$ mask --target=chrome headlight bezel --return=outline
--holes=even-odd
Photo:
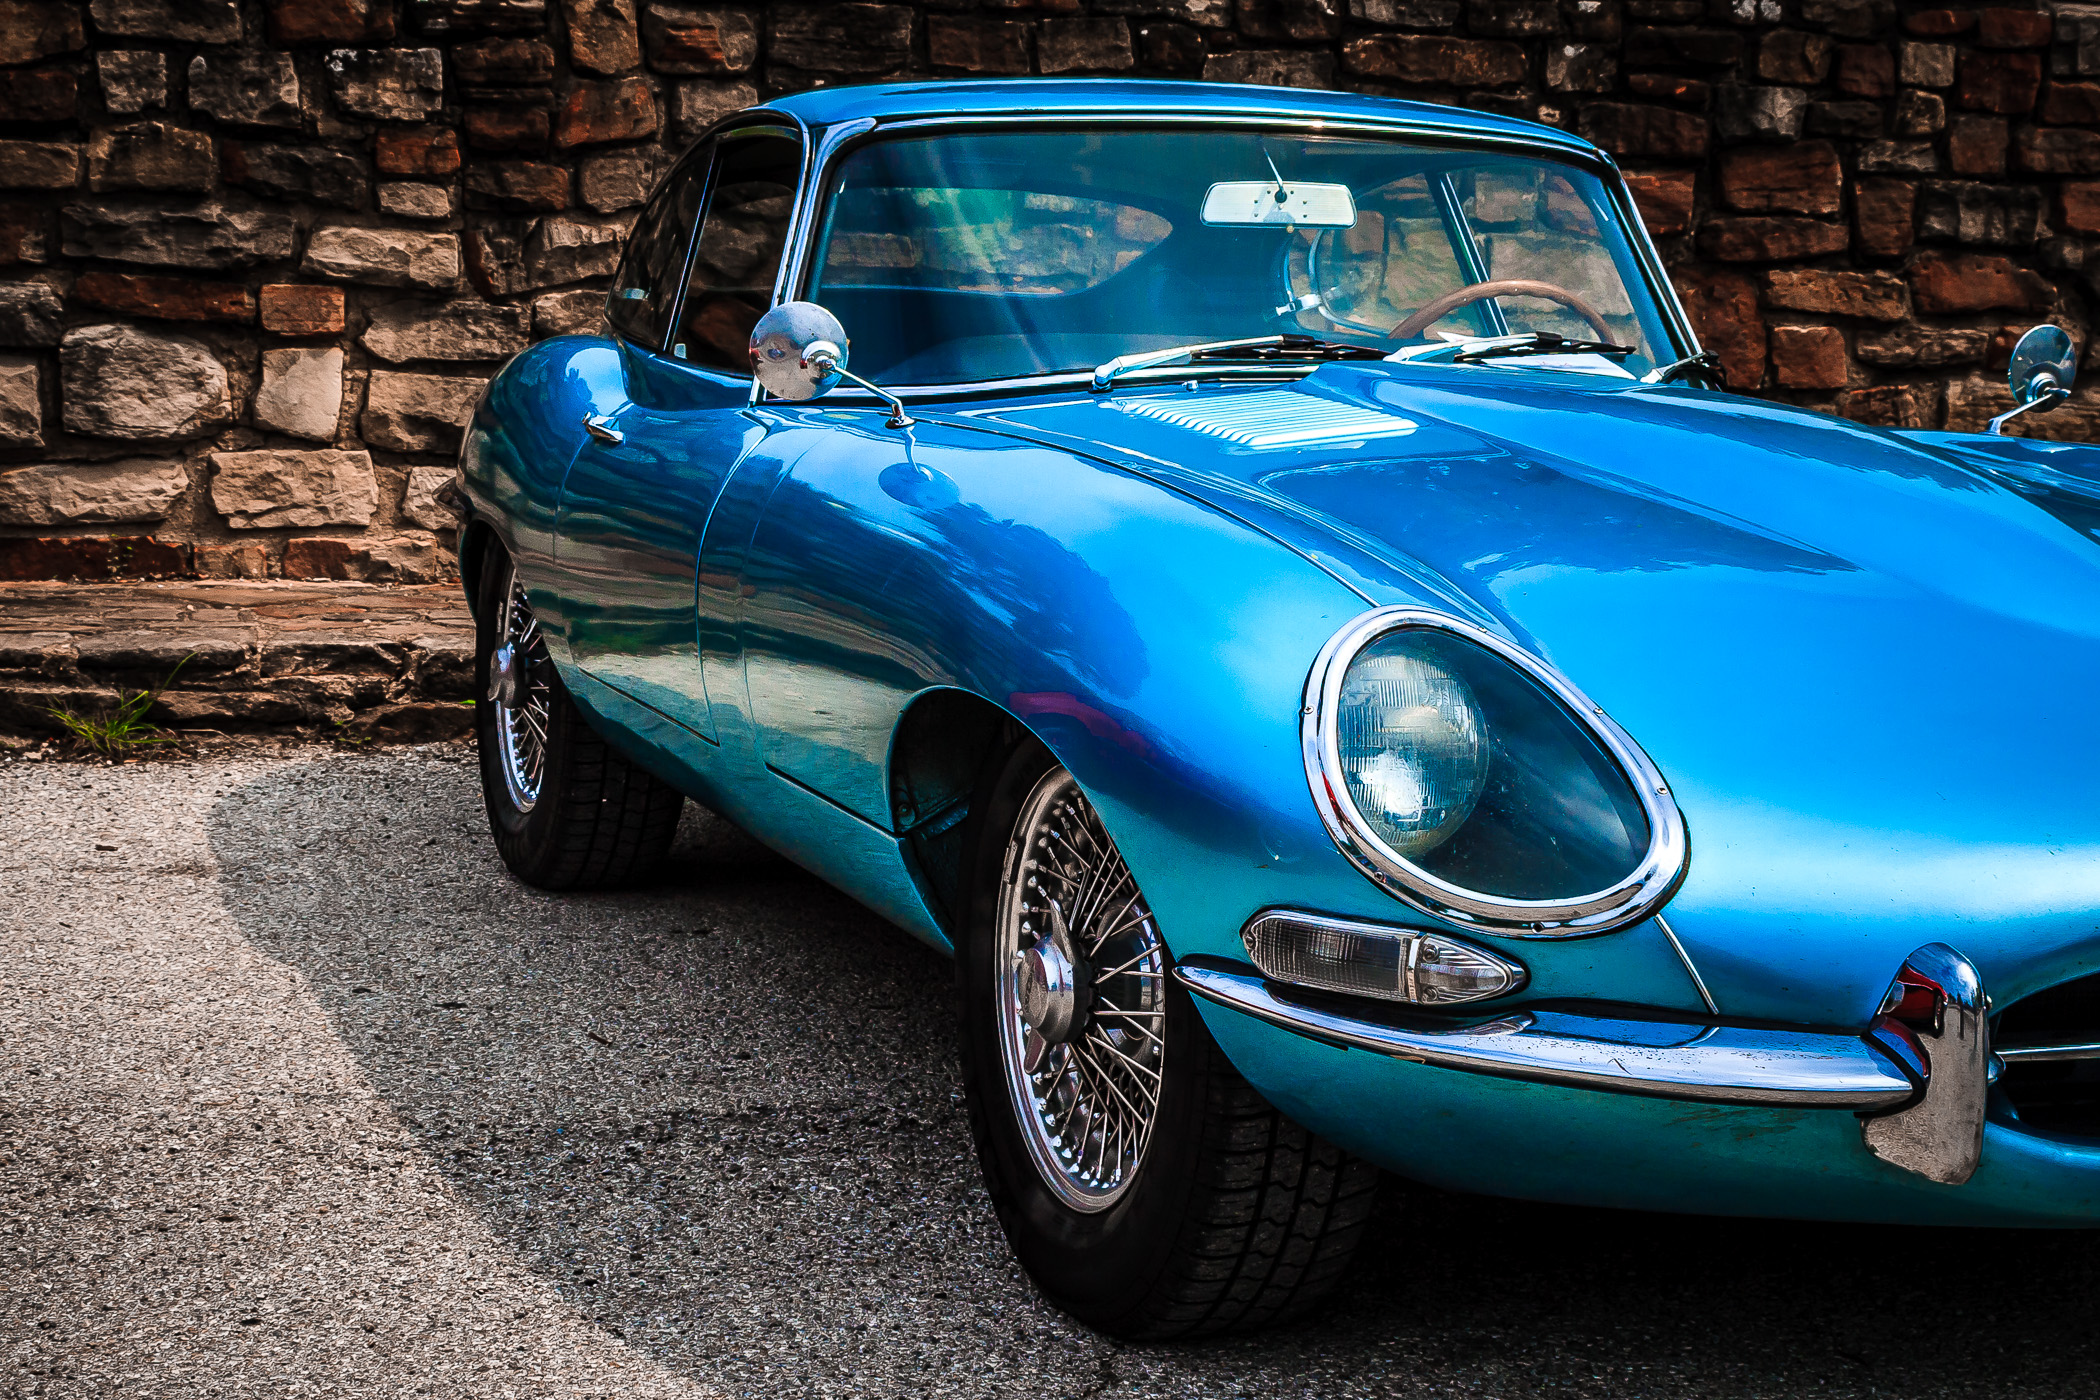
[[[1338,849],[1367,877],[1408,906],[1454,925],[1515,937],[1573,937],[1607,932],[1637,923],[1655,913],[1675,892],[1687,869],[1688,843],[1684,819],[1659,769],[1622,728],[1564,677],[1536,657],[1484,628],[1441,612],[1410,606],[1387,606],[1367,612],[1340,629],[1323,648],[1308,675],[1300,717],[1304,767],[1316,809]],[[1472,891],[1442,879],[1394,851],[1358,812],[1344,782],[1336,720],[1343,684],[1358,653],[1378,639],[1407,628],[1439,631],[1484,649],[1521,671],[1556,701],[1610,755],[1639,802],[1649,827],[1649,849],[1630,873],[1606,889],[1553,901],[1514,899]]]

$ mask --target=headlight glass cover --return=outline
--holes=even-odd
[[[1336,721],[1343,778],[1352,802],[1390,848],[1410,858],[1443,847],[1472,813],[1484,790],[1488,772],[1489,748],[1485,723],[1470,687],[1413,638],[1394,643],[1384,638],[1354,660],[1344,679]]]
[[[1625,734],[1558,674],[1511,643],[1468,623],[1419,609],[1387,608],[1359,618],[1329,643],[1308,682],[1305,735],[1308,776],[1324,820],[1344,853],[1391,892],[1428,913],[1509,933],[1568,935],[1619,927],[1645,917],[1672,894],[1684,871],[1683,822],[1656,768]]]

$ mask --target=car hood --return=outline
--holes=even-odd
[[[1925,942],[1946,941],[1981,964],[1999,1002],[2100,965],[2100,761],[2094,698],[2100,691],[2100,545],[2045,507],[1942,448],[1788,406],[1545,370],[1333,365],[1284,390],[1198,389],[1006,406],[971,417],[1145,470],[1244,514],[1267,506],[1307,556],[1346,575],[1374,602],[1423,601],[1488,618],[1555,665],[1633,733],[1669,777],[1690,824],[1693,868],[1670,913],[1726,1013],[1792,1020],[1860,1021],[1905,953]],[[1315,421],[1326,412],[1346,434],[1333,440],[1262,446],[1263,421]],[[1273,396],[1237,416],[1218,407],[1255,392]]]

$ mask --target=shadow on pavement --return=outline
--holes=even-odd
[[[1177,1347],[1127,1347],[1095,1337],[1046,1306],[1012,1261],[979,1184],[958,1099],[948,961],[709,816],[690,808],[668,876],[651,890],[610,895],[544,896],[508,879],[487,838],[472,764],[362,754],[276,769],[219,802],[210,827],[228,905],[255,946],[303,973],[376,1087],[460,1194],[587,1317],[661,1362],[736,1395],[823,1395],[1720,1395],[2091,1396],[2096,1372],[2096,1246],[2090,1235],[2055,1232],[1958,1232],[1647,1216],[1389,1189],[1359,1264],[1318,1318],[1289,1330]]]

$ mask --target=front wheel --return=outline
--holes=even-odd
[[[618,887],[645,877],[669,851],[681,813],[684,796],[610,747],[590,727],[567,692],[549,656],[530,599],[504,552],[491,548],[484,566],[477,606],[477,739],[485,804],[498,851],[511,872],[526,884],[551,890]]]
[[[1033,742],[1012,755],[980,804],[977,884],[958,964],[964,1070],[973,1132],[992,1201],[1015,1252],[1054,1303],[1089,1324],[1124,1338],[1165,1338],[1264,1325],[1304,1311],[1335,1281],[1352,1253],[1373,1203],[1378,1173],[1274,1111],[1232,1068],[1207,1033],[1189,996],[1171,980],[1171,961],[1151,911],[1090,803],[1068,772]]]

